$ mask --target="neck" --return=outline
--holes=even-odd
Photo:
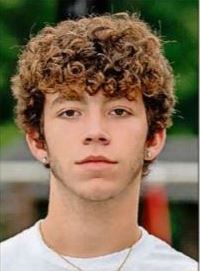
[[[79,200],[67,193],[62,194],[52,181],[50,192],[50,200],[48,214],[41,226],[42,235],[46,244],[60,254],[75,257],[95,257],[108,254],[122,250],[131,246],[140,238],[140,230],[137,223],[138,205],[139,197],[135,198],[139,193],[139,185],[131,184],[132,188],[128,189],[127,193],[123,193],[115,198],[104,202],[96,202]]]

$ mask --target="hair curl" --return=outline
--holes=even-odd
[[[113,97],[114,96],[125,97],[130,100],[134,99],[137,91],[141,91],[146,109],[149,127],[148,138],[151,138],[158,130],[166,128],[170,126],[175,100],[173,89],[174,83],[172,69],[163,54],[160,38],[152,32],[149,26],[138,18],[135,14],[130,15],[126,13],[119,13],[111,15],[85,17],[78,20],[67,20],[60,23],[54,27],[47,26],[37,35],[30,40],[20,55],[18,63],[18,72],[12,79],[12,86],[13,94],[17,101],[16,112],[16,121],[19,127],[27,132],[31,129],[35,129],[43,140],[42,118],[45,93],[52,93],[59,92],[63,95],[69,95],[74,96],[82,94],[85,90],[89,95],[94,95],[101,89],[105,96]],[[144,175],[147,171],[149,162],[145,160],[144,167]]]

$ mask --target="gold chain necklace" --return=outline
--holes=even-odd
[[[52,248],[47,243],[44,239],[44,238],[41,227],[41,223],[39,224],[39,228],[41,235],[41,236],[43,240],[49,248],[53,250],[58,256],[70,265],[79,271],[87,271],[77,266],[73,263],[67,259],[62,255],[57,252]],[[132,245],[129,249],[128,254],[127,252],[126,256],[120,265],[115,271],[121,271],[128,259],[131,253],[133,247]]]
[[[132,249],[132,248],[131,246],[126,256],[120,265],[115,271],[119,271],[123,269],[121,268],[123,268],[131,253]],[[79,271],[87,271],[85,270],[84,270],[74,264],[67,259],[63,256],[57,253],[59,256],[69,264]]]

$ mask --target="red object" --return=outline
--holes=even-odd
[[[170,216],[168,202],[168,198],[167,193],[165,187],[161,186],[157,185],[159,186],[147,187],[144,193],[143,206],[143,222],[142,220],[143,225],[148,231],[150,233],[171,244],[171,229]]]

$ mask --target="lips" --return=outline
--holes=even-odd
[[[111,160],[106,157],[102,156],[89,156],[87,157],[82,160],[75,162],[75,163],[79,165],[83,164],[92,163],[103,163],[112,164],[116,164],[117,162],[118,161]]]

